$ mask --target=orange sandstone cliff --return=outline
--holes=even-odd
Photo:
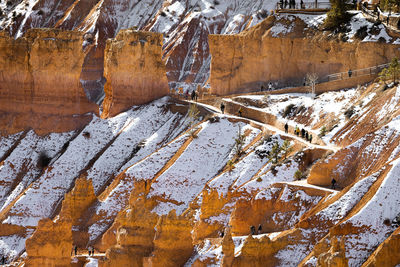
[[[165,65],[162,59],[162,34],[146,32],[141,32],[128,29],[120,31],[115,39],[111,39],[107,41],[105,52],[104,75],[107,81],[105,85],[105,98],[103,104],[103,110],[102,117],[106,117],[113,116],[129,108],[133,105],[141,105],[163,96],[167,95],[169,91]]]
[[[210,80],[212,93],[219,95],[254,91],[254,89],[260,89],[262,84],[266,88],[268,83],[272,82],[279,87],[286,86],[302,85],[307,73],[317,73],[320,82],[329,74],[370,67],[381,64],[388,63],[395,55],[399,56],[397,45],[380,42],[363,42],[356,40],[349,42],[327,37],[324,33],[308,28],[305,22],[298,18],[290,19],[271,16],[259,24],[237,35],[209,35],[210,52],[212,56]],[[281,32],[277,31],[283,27],[287,28]],[[362,81],[354,81],[356,85]],[[346,83],[346,87],[353,86]]]
[[[22,38],[14,39],[4,32],[0,32],[0,119],[4,126],[2,130],[6,132],[15,132],[31,127],[39,133],[63,131],[74,129],[88,122],[89,116],[70,116],[74,115],[81,115],[91,112],[97,112],[97,106],[87,100],[79,79],[85,54],[82,49],[82,33],[71,31],[65,31],[54,29],[30,29]]]

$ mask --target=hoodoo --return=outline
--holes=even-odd
[[[104,74],[107,81],[105,85],[105,98],[103,104],[103,110],[102,117],[106,118],[117,114],[128,109],[133,105],[139,105],[144,104],[168,94],[169,90],[166,74],[165,64],[162,60],[162,41],[163,35],[158,33],[142,32],[129,29],[120,31],[115,39],[111,39],[107,41],[105,53]]]

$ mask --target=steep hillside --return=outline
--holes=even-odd
[[[399,149],[398,98],[399,86],[392,84],[386,86],[371,84],[347,90],[322,94],[245,95],[222,99],[228,112],[236,113],[238,106],[243,108],[243,118],[227,114],[215,114],[214,107],[197,104],[201,117],[192,116],[193,110],[188,104],[166,97],[147,105],[135,107],[114,117],[103,120],[96,117],[81,130],[38,137],[32,130],[1,137],[1,194],[0,203],[1,234],[0,250],[10,260],[43,263],[68,262],[72,246],[78,246],[78,255],[88,246],[93,246],[98,254],[94,257],[71,257],[72,262],[94,261],[101,266],[125,265],[133,261],[139,266],[150,264],[173,266],[177,262],[191,266],[207,266],[223,263],[227,266],[278,266],[344,264],[355,266],[377,262],[399,262],[388,256],[397,245],[399,208],[397,191]],[[312,142],[292,133],[296,126],[307,130],[308,136],[313,135]],[[46,233],[55,232],[66,233],[46,239]],[[337,181],[335,189],[330,188],[332,177]],[[259,122],[248,120],[246,116],[261,118]],[[285,123],[289,125],[288,133],[282,130]],[[372,122],[373,128],[366,127],[367,121]]]

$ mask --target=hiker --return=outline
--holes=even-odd
[[[242,117],[242,108],[240,107],[238,111],[239,117]]]
[[[78,247],[76,245],[74,246],[75,256],[76,256],[78,251]]]
[[[193,90],[191,94],[191,100],[193,101],[195,98],[195,91]]]
[[[225,106],[223,102],[221,102],[220,108],[223,115],[224,113]]]
[[[92,256],[94,256],[94,247],[92,247]]]
[[[288,1],[286,0],[284,2],[284,8],[286,8],[288,4]]]
[[[301,9],[304,9],[304,4],[303,0],[301,0],[300,3]]]
[[[288,133],[288,123],[286,123],[284,127],[285,131],[285,133]]]
[[[348,77],[351,78],[352,74],[352,70],[350,68],[348,71]]]
[[[268,90],[271,91],[272,91],[273,87],[272,88],[272,84],[270,81],[268,85]]]
[[[189,98],[189,90],[187,90],[185,94],[185,99],[188,100]]]
[[[195,99],[196,103],[198,99],[198,93],[199,92],[195,91]]]
[[[263,225],[259,224],[258,229],[258,234],[261,234],[262,230],[262,226]]]
[[[223,238],[224,236],[224,231],[221,231],[220,233],[220,237]]]
[[[256,231],[254,226],[252,226],[250,227],[251,235],[255,235]]]
[[[310,133],[309,138],[309,142],[312,143],[312,135]]]
[[[304,138],[305,136],[305,131],[302,127],[301,132],[301,137]]]
[[[91,247],[88,247],[88,254],[90,258],[91,255]]]
[[[335,189],[336,180],[333,178],[332,177],[331,185],[332,189]]]
[[[3,255],[1,260],[1,264],[4,265],[6,262],[5,256]]]
[[[305,138],[308,142],[309,138],[309,135],[307,131],[305,133]]]

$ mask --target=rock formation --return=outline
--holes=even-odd
[[[177,216],[173,209],[168,215],[164,215],[160,217],[156,226],[156,231],[153,242],[154,242],[154,250],[151,256],[145,259],[144,260],[144,266],[183,266],[191,256],[193,249],[193,244],[191,234],[192,228],[190,220],[189,220],[183,216]]]
[[[15,132],[31,127],[39,133],[46,133],[50,131],[65,131],[74,129],[88,122],[89,116],[72,117],[72,115],[81,115],[91,112],[97,112],[97,106],[88,101],[79,80],[84,56],[82,49],[82,34],[78,32],[49,29],[31,29],[24,36],[15,40],[4,31],[0,35],[0,118],[4,126],[2,130],[6,132]]]
[[[234,254],[235,246],[233,242],[231,232],[230,227],[227,227],[224,233],[224,236],[221,243],[222,247],[223,258],[222,261],[222,267],[228,267],[232,266],[232,263],[234,259]]]
[[[80,229],[80,220],[87,213],[87,209],[91,206],[96,199],[93,188],[92,182],[82,177],[83,178],[79,178],[75,181],[75,185],[73,189],[65,195],[59,215],[59,217],[64,219],[70,221],[74,227],[72,232],[73,236],[73,243],[79,247],[86,247],[89,241],[89,237],[86,229]]]
[[[210,80],[212,93],[222,95],[259,90],[263,84],[265,89],[271,81],[278,86],[285,86],[302,85],[307,73],[317,73],[320,81],[324,79],[326,75],[339,72],[346,72],[350,69],[359,69],[387,63],[395,56],[399,56],[397,45],[375,42],[361,42],[355,39],[353,43],[327,39],[323,33],[307,28],[305,22],[298,18],[289,19],[285,17],[271,16],[256,26],[236,35],[209,35],[210,52],[212,56]],[[315,35],[312,39],[307,34]],[[277,28],[272,30],[273,26]]]
[[[69,266],[71,261],[72,245],[72,233],[71,231],[72,223],[62,220],[54,222],[49,219],[44,219],[39,222],[36,230],[31,238],[26,241],[26,251],[28,255],[26,262],[26,266]]]
[[[133,30],[123,30],[118,33],[115,39],[108,40],[106,45],[105,56],[104,75],[107,81],[105,87],[105,98],[103,104],[103,109],[102,118],[113,116],[129,108],[133,105],[141,105],[163,96],[167,95],[169,91],[164,62],[162,60],[162,34],[146,32],[140,32]]]
[[[137,189],[132,192],[130,199],[130,207],[119,213],[113,225],[104,236],[112,235],[116,235],[116,244],[108,249],[106,253],[107,260],[100,265],[103,266],[116,266],[118,265],[143,266],[143,259],[150,256],[154,248],[153,240],[155,233],[155,227],[158,221],[158,216],[150,211],[148,208],[149,203],[147,203],[146,197],[141,189]],[[103,245],[108,240],[103,238]]]

